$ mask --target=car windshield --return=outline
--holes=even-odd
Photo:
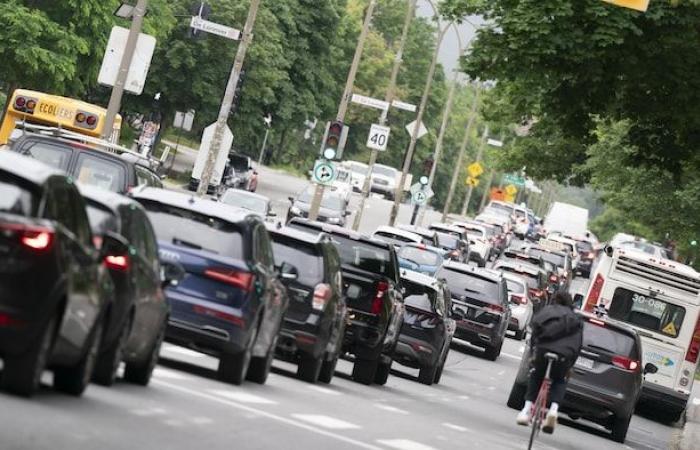
[[[437,298],[437,292],[431,287],[402,278],[401,283],[405,290],[404,297],[404,303],[409,307],[431,312],[435,312],[435,306]],[[408,326],[417,318],[409,313],[408,317],[404,315],[404,323],[407,323],[405,319],[408,319]]]
[[[420,265],[437,266],[442,262],[443,258],[439,255],[432,251],[411,246],[405,246],[400,249],[398,253],[398,257]]]
[[[396,170],[394,168],[386,167],[378,165],[374,165],[373,172],[380,175],[391,178],[395,178],[396,174]]]
[[[234,168],[236,172],[246,172],[249,168],[249,163],[248,158],[243,156],[237,155],[229,155],[229,162]]]
[[[360,241],[351,239],[340,235],[333,235],[332,238],[338,249],[342,263],[348,265],[370,272],[382,275],[391,279],[395,279],[396,273],[392,261],[390,250],[384,248]]]
[[[118,232],[119,227],[119,223],[115,214],[107,208],[97,202],[89,201],[88,199],[87,208],[88,217],[92,231],[98,235],[103,235],[104,233],[109,231],[114,232]]]
[[[566,263],[566,256],[562,254],[549,252],[543,250],[537,249],[531,249],[527,252],[533,256],[540,257],[544,260],[553,264],[558,267],[564,268]]]
[[[3,172],[0,172],[0,211],[25,216],[29,216],[33,215],[39,199],[22,183]]]
[[[457,249],[459,246],[459,238],[451,234],[439,231],[435,234],[437,234],[440,247],[446,249]]]
[[[308,287],[314,287],[323,281],[323,256],[312,246],[296,240],[282,236],[274,235],[272,244],[275,262],[278,265],[285,262],[296,267],[298,271],[298,275],[297,282]]]
[[[497,264],[494,269],[515,274],[522,278],[527,284],[529,289],[540,289],[539,282],[540,284],[539,276],[535,273],[534,273],[516,268],[509,265],[499,265]]]
[[[648,295],[623,288],[616,288],[608,311],[610,317],[650,331],[656,332],[669,337],[676,338],[679,334],[682,327],[686,312],[685,308]]]
[[[638,241],[626,241],[619,244],[621,247],[643,252],[650,255],[658,255],[664,258],[668,259],[667,253],[664,249],[649,243]]]
[[[587,253],[593,251],[593,247],[591,243],[587,241],[577,241],[576,246],[578,252],[581,253]]]
[[[483,229],[481,228],[468,227],[464,227],[466,231],[468,236],[473,237],[478,237],[476,238],[484,237],[485,233]]]
[[[469,299],[469,298],[496,304],[500,303],[500,287],[498,282],[475,274],[466,273],[448,268],[444,268],[438,273],[437,278],[445,278],[453,298],[464,299]]]
[[[639,357],[636,342],[634,338],[628,334],[584,319],[583,336],[583,347],[596,352],[602,351],[613,355],[626,356],[636,360]]]
[[[243,240],[240,228],[234,224],[215,217],[153,201],[142,201],[153,226],[158,240],[173,244],[178,246],[236,258],[243,259]]]
[[[254,195],[251,195],[244,191],[238,191],[230,189],[225,192],[220,201],[223,203],[241,208],[258,213],[263,215],[267,213],[268,205],[266,200]]]

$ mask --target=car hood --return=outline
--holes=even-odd
[[[342,213],[340,211],[321,207],[319,210],[319,216],[327,217],[332,218],[337,218],[342,217]],[[296,201],[298,202],[294,202],[293,207],[298,208],[301,212],[308,213],[310,209],[310,204]]]

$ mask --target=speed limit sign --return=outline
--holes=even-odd
[[[368,138],[366,145],[368,148],[380,151],[385,151],[387,148],[389,135],[390,133],[390,128],[388,127],[377,124],[372,124],[370,130]]]

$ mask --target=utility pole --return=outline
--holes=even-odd
[[[485,183],[481,201],[480,203],[479,210],[480,212],[485,207],[487,199],[489,198],[490,191],[494,176],[495,171],[491,170],[488,177],[488,181]]]
[[[111,94],[105,118],[105,122],[102,134],[102,139],[109,140],[113,133],[114,123],[116,116],[119,112],[124,91],[132,61],[135,53],[138,41],[147,7],[148,0],[138,0],[133,12],[132,21],[117,76]]]
[[[221,149],[222,140],[231,110],[241,71],[248,47],[251,42],[253,37],[252,30],[254,25],[261,0],[251,0],[247,18],[242,35],[242,39],[238,47],[233,66],[222,101],[212,141],[197,191],[197,195],[202,196],[206,195],[208,187],[212,177],[216,159]],[[227,151],[230,149],[223,149]]]
[[[413,19],[416,4],[417,0],[408,0],[408,7],[405,18],[400,43],[394,61],[389,85],[386,93],[385,100],[390,106],[394,98],[396,85],[398,76],[403,60],[403,53],[407,39],[411,23]],[[360,202],[353,224],[352,229],[357,231],[360,225],[366,200],[369,195],[373,170],[379,152],[373,148],[370,155],[369,166],[363,185]],[[388,113],[388,109],[382,111],[379,122],[382,126],[386,124]]]
[[[476,158],[476,162],[480,162],[482,160],[483,152],[488,136],[489,130],[487,124],[484,130]],[[466,216],[468,208],[473,192],[473,186],[470,185],[467,190],[461,212],[461,216]]]
[[[404,161],[400,181],[396,189],[394,201],[391,212],[389,225],[392,226],[395,224],[403,194],[403,188],[413,157],[420,127],[426,107],[432,84],[441,45],[449,26],[445,26],[440,32],[437,41],[436,46],[428,73],[413,130],[411,134],[411,138]]]
[[[477,86],[474,99],[471,106],[470,113],[463,140],[460,147],[458,156],[455,167],[454,167],[450,186],[444,208],[443,209],[442,222],[446,222],[447,217],[454,194],[459,176],[460,175],[464,156],[476,115],[480,93],[479,87]]]

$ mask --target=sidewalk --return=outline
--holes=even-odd
[[[691,397],[688,406],[686,414],[686,423],[682,430],[679,430],[678,436],[678,440],[672,448],[679,450],[696,450],[700,448],[700,401]]]

